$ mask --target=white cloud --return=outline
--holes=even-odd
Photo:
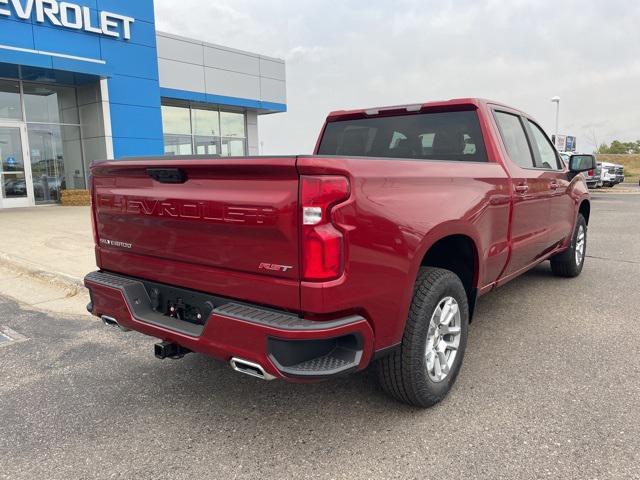
[[[561,131],[578,136],[579,147],[592,148],[587,141],[595,131],[598,141],[609,141],[615,137],[628,140],[640,138],[640,115],[635,111],[640,103],[640,65],[636,51],[640,42],[640,2],[629,0],[510,1],[396,0],[392,2],[379,0],[321,1],[250,0],[180,1],[178,16],[175,2],[156,0],[158,29],[287,59],[288,113],[260,117],[260,130],[266,153],[310,153],[325,115],[332,110],[472,96],[490,97],[530,112],[550,131],[554,128],[554,107],[549,100],[554,95],[561,96]]]

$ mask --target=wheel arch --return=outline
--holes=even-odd
[[[483,277],[482,253],[483,249],[480,233],[473,223],[461,220],[444,222],[431,229],[423,238],[414,255],[409,278],[411,282],[406,303],[407,311],[410,305],[414,286],[420,268],[429,266],[453,271],[460,278],[467,293],[467,297],[470,313],[470,321],[474,311],[479,283]]]
[[[588,226],[589,223],[590,212],[591,210],[590,202],[588,199],[584,199],[580,204],[578,209],[578,213],[583,215]]]
[[[470,320],[473,315],[477,293],[477,287],[479,279],[480,268],[478,249],[476,243],[472,237],[464,233],[453,233],[439,238],[433,242],[423,254],[419,267],[433,267],[440,268],[451,271],[459,277],[465,289],[469,306]]]

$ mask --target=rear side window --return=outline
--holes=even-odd
[[[521,167],[526,168],[533,168],[534,164],[533,159],[522,122],[518,116],[503,112],[496,111],[494,114],[504,144],[508,154],[512,161]]]
[[[527,121],[532,132],[533,139],[537,147],[540,158],[540,164],[536,167],[547,169],[561,169],[555,149],[550,142],[540,127],[531,121]]]
[[[458,111],[456,112],[426,113],[337,121],[328,123],[318,149],[319,155],[359,156],[437,160],[472,161],[487,162],[487,157],[484,142],[476,111]]]

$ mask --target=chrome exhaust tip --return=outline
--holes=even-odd
[[[276,378],[265,371],[262,366],[256,363],[245,360],[235,357],[233,357],[230,361],[231,368],[236,371],[244,374],[264,380],[268,381],[272,380]]]
[[[113,328],[117,328],[122,331],[127,332],[131,330],[129,329],[124,327],[119,324],[115,318],[109,316],[103,315],[101,319],[104,325]]]

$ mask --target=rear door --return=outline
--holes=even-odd
[[[232,158],[151,160],[107,162],[92,168],[95,218],[97,229],[98,256],[101,268],[114,272],[259,303],[295,308],[299,303],[298,200],[298,177],[295,157]]]
[[[510,260],[504,272],[503,277],[515,274],[530,265],[543,255],[548,244],[551,197],[549,186],[549,179],[545,177],[545,172],[535,168],[534,155],[525,128],[525,120],[519,113],[500,108],[493,112],[504,147],[505,165],[511,174],[513,185],[513,206],[510,238],[512,247]]]
[[[566,170],[556,150],[543,130],[533,120],[527,119],[526,124],[533,149],[536,168],[542,172],[542,176],[547,183],[551,198],[550,207],[549,238],[546,249],[554,249],[565,241],[573,230],[575,205],[569,194],[569,182]]]

